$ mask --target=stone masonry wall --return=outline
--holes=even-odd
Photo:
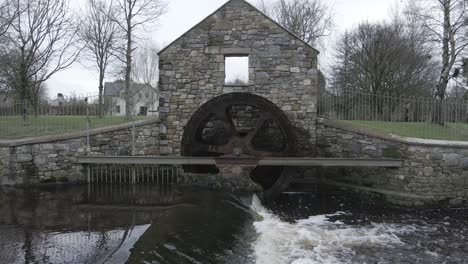
[[[342,169],[338,171],[326,168],[322,177],[325,181],[349,184],[382,191],[387,194],[387,198],[393,202],[406,204],[435,203],[446,201],[453,205],[459,205],[468,202],[468,144],[447,142],[406,140],[381,136],[344,126],[328,120],[319,120],[317,128],[317,146],[320,156],[329,157],[364,158],[395,158],[404,160],[403,168],[395,169],[382,168],[378,169]]]
[[[271,101],[285,112],[296,129],[299,143],[300,155],[309,155],[314,152],[317,93],[317,51],[298,39],[243,0],[232,0],[170,45],[160,53],[160,88],[163,101],[160,108],[161,117],[168,129],[168,136],[174,154],[180,154],[181,141],[185,125],[198,108],[209,100],[221,95],[234,92],[246,92],[259,95]],[[249,55],[249,85],[225,85],[225,57],[234,55]]]
[[[31,184],[60,181],[69,181],[73,182],[85,180],[82,166],[75,163],[78,156],[90,155],[93,156],[126,156],[132,154],[132,142],[133,138],[131,125],[125,128],[117,128],[111,131],[100,133],[96,133],[90,136],[90,152],[87,154],[87,140],[86,136],[78,136],[67,139],[62,139],[62,136],[55,138],[51,136],[44,140],[39,140],[35,139],[31,142],[23,141],[4,143],[0,144],[0,185]],[[157,121],[141,122],[135,126],[135,155],[153,155],[166,154],[172,152],[168,142],[164,137],[166,128]]]

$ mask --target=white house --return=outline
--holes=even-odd
[[[131,83],[131,93],[132,115],[147,116],[153,116],[158,114],[159,99],[157,89],[153,88],[151,85],[147,84]],[[104,100],[107,113],[113,116],[126,116],[125,84],[125,81],[116,81],[114,82],[106,82],[104,86]]]
[[[49,105],[54,106],[61,106],[66,104],[66,101],[63,94],[62,93],[58,93],[56,98],[54,99],[52,99],[48,100]]]

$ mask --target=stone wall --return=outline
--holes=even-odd
[[[453,205],[459,205],[468,202],[468,142],[457,142],[411,139],[377,134],[332,121],[319,119],[317,127],[317,147],[320,155],[326,157],[365,158],[392,158],[403,159],[404,163],[403,167],[398,169],[343,169],[337,170],[327,169],[323,170],[322,179],[326,182],[344,186],[356,187],[363,190],[381,193],[390,201],[401,204],[424,204],[444,202],[449,202]]]
[[[0,185],[31,184],[50,182],[73,182],[85,180],[82,166],[75,163],[78,156],[90,155],[99,156],[124,156],[132,154],[134,136],[135,140],[133,155],[153,155],[166,154],[173,151],[164,136],[167,129],[157,120],[135,121],[135,133],[133,137],[133,123],[93,130],[90,134],[90,148],[87,147],[87,137],[85,132],[74,133],[70,134],[12,141],[0,141]]]
[[[135,122],[135,126],[131,123],[96,129],[90,131],[90,144],[88,149],[86,132],[83,132],[9,141],[0,141],[0,185],[35,185],[45,183],[85,182],[87,174],[82,165],[76,163],[78,157],[87,155],[92,156],[144,156],[167,155],[173,152],[171,145],[167,137],[167,128],[156,119]],[[220,173],[207,175],[201,175],[186,173],[179,175],[179,183],[185,185],[210,187],[217,189],[240,190],[257,190],[259,187],[251,181],[249,173],[254,167],[219,165]],[[135,134],[133,135],[133,127],[135,127]],[[133,147],[133,137],[136,139]]]
[[[232,0],[163,50],[160,54],[160,88],[163,101],[160,110],[162,120],[168,128],[168,138],[175,154],[179,154],[185,125],[197,109],[207,101],[223,94],[238,92],[246,92],[259,95],[271,101],[285,112],[295,127],[299,141],[300,155],[312,154],[315,143],[315,128],[317,96],[317,56],[318,52],[268,18],[244,0]],[[225,85],[225,57],[234,55],[249,55],[249,85]]]

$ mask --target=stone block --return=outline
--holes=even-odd
[[[30,154],[17,154],[16,159],[17,162],[28,162],[33,161],[33,156]]]
[[[460,165],[461,169],[468,170],[468,155],[467,153],[467,157],[462,158],[460,162]]]
[[[231,48],[223,48],[221,52],[225,55],[249,55],[251,53],[251,49],[249,48],[245,48],[233,47]]]
[[[219,54],[220,52],[220,47],[218,46],[209,46],[205,48],[205,53],[212,54]]]
[[[424,174],[427,176],[432,176],[434,172],[434,171],[433,167],[425,167],[424,170]]]
[[[293,73],[300,73],[300,68],[298,67],[290,67],[290,72]]]
[[[41,166],[39,165],[43,165],[46,164],[48,159],[47,160],[48,156],[44,155],[36,155],[34,158],[34,162],[35,164]]]
[[[173,148],[169,146],[161,146],[160,149],[160,154],[163,155],[173,154]]]
[[[148,136],[147,137],[151,136],[152,133],[151,129],[147,128],[143,130],[143,131],[144,136]]]
[[[443,160],[442,165],[445,166],[450,167],[454,166],[458,166],[460,164],[462,156],[458,154],[454,154],[450,153],[451,154],[444,154],[443,156]]]

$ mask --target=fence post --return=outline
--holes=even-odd
[[[136,151],[135,146],[135,121],[133,117],[132,119],[132,147],[131,156],[135,156]]]
[[[23,119],[23,126],[24,128],[27,124],[27,117],[28,119],[27,112],[27,99],[23,99],[23,107],[22,111]]]
[[[91,171],[90,164],[87,164],[87,181],[89,185],[91,182]]]
[[[86,111],[86,139],[87,137],[86,146],[86,154],[89,155],[90,151],[91,153],[90,140],[90,122],[89,109],[88,98],[85,99]]]
[[[136,184],[136,166],[134,165],[133,164],[131,168],[132,168],[131,174],[132,174],[131,184],[134,185]]]

